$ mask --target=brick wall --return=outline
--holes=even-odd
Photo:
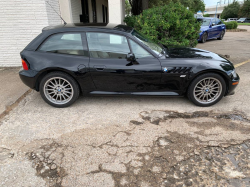
[[[61,21],[58,15],[55,14],[50,6],[46,5],[45,0],[0,0],[0,67],[7,66],[21,66],[20,51],[23,50],[26,45],[40,33],[43,28],[49,25],[61,24]],[[58,0],[49,0],[50,3],[54,8],[60,15],[60,10]]]

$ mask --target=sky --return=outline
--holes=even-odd
[[[206,5],[206,6],[217,5],[215,4],[221,0],[204,0],[204,1]],[[225,0],[222,0],[222,3],[223,5]],[[228,4],[228,0],[226,0],[226,4],[227,2]],[[229,1],[233,2],[233,0],[231,0]],[[240,1],[241,0],[239,0],[239,1]]]

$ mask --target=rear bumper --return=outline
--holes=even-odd
[[[234,95],[235,91],[235,88],[238,86],[240,79],[239,75],[237,73],[237,77],[235,78],[232,77],[231,81],[229,81],[229,84],[227,94],[224,96]]]
[[[19,72],[20,79],[21,79],[24,84],[33,89],[35,89],[36,85],[36,81],[38,76],[38,72],[31,70],[25,70],[21,69]]]

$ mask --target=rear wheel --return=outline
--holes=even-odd
[[[219,38],[217,39],[222,40],[223,40],[225,33],[224,29],[221,33]]]
[[[76,101],[80,94],[79,87],[77,83],[73,78],[66,74],[61,72],[54,72],[47,74],[42,80],[40,86],[40,93],[45,102],[46,102],[52,106],[56,107],[61,108],[67,107],[71,105]]]
[[[201,42],[201,43],[205,43],[207,40],[208,35],[207,32],[205,32],[202,37]]]
[[[225,94],[226,90],[226,84],[224,80],[220,75],[213,73],[207,73],[197,77],[191,84],[188,89],[188,97],[195,105],[205,107],[211,106],[215,104],[220,101]]]

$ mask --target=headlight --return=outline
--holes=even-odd
[[[237,74],[235,68],[231,73],[231,75],[235,78],[237,78]]]

